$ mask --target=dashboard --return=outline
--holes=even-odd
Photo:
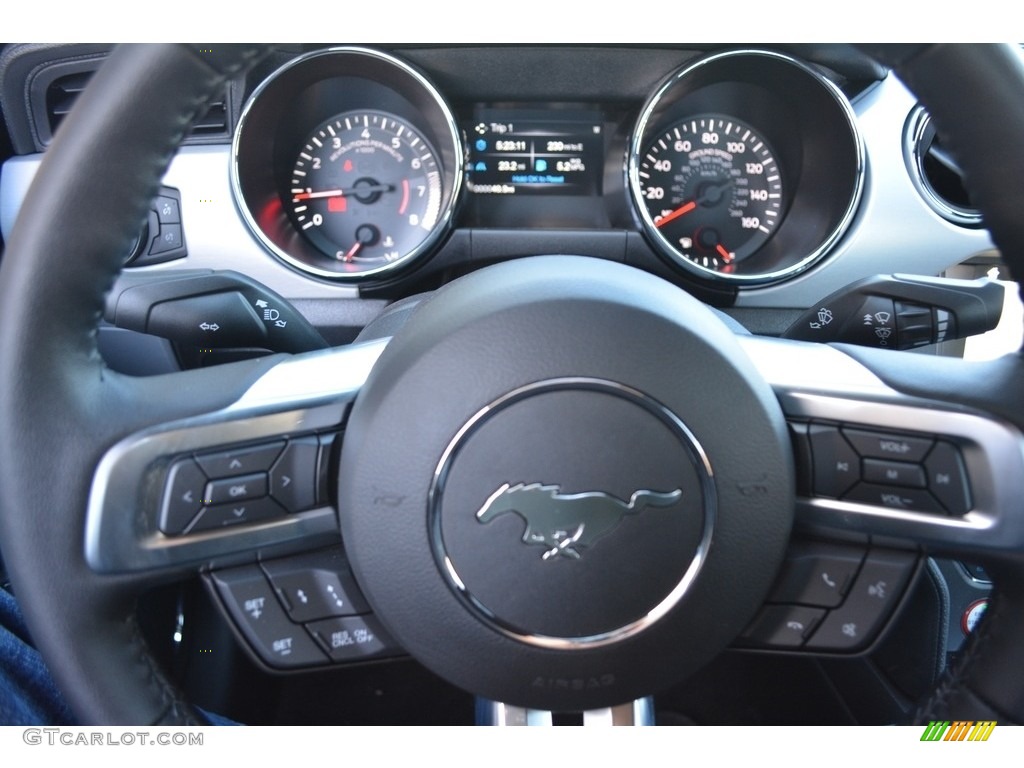
[[[608,229],[624,196],[642,234],[662,256],[696,279],[722,286],[778,282],[809,267],[843,234],[859,201],[863,178],[863,148],[848,101],[830,81],[789,56],[761,51],[736,51],[704,58],[674,74],[644,103],[624,153],[617,128],[623,120],[605,104],[546,103],[529,106],[477,102],[458,118],[432,85],[398,59],[367,49],[341,48],[307,54],[286,64],[258,87],[244,109],[234,141],[233,190],[249,228],[270,251],[295,268],[320,278],[348,282],[378,279],[411,265],[449,232],[465,179],[466,211],[461,221],[477,229]],[[615,176],[624,154],[628,184],[617,183]],[[605,180],[615,197],[604,200]]]
[[[790,310],[805,307],[857,279],[879,273],[937,274],[992,249],[953,173],[935,161],[940,149],[924,115],[902,84],[848,46],[717,49],[623,46],[462,46],[281,48],[245,79],[229,83],[215,130],[195,130],[171,162],[163,183],[180,194],[180,221],[151,220],[126,258],[128,272],[234,268],[294,301],[318,324],[325,322],[323,299],[342,303],[356,328],[389,301],[432,288],[488,262],[546,253],[577,254],[622,261],[666,278],[712,304],[749,318],[752,310]],[[84,83],[106,54],[95,47],[9,46],[3,61],[4,110],[15,148],[0,177],[0,227],[8,233],[56,120],[53,104],[69,79]],[[759,314],[768,331],[780,332],[793,313]]]
[[[332,345],[351,342],[401,300],[427,293],[483,266],[545,254],[580,255],[624,263],[666,279],[759,334],[778,335],[818,300],[866,276],[895,273],[975,277],[998,265],[997,255],[927,114],[898,79],[850,46],[471,45],[279,46],[247,75],[230,80],[212,108],[201,113],[171,160],[145,220],[124,254],[126,279],[232,269],[287,299]],[[0,52],[0,101],[11,145],[0,172],[0,232],[7,239],[41,159],[73,100],[109,53],[103,45],[9,45]],[[131,373],[155,373],[195,365],[197,356],[168,340],[101,329],[109,364]],[[986,575],[946,561],[939,565],[954,608],[947,617],[950,652],[966,637],[956,606],[977,607],[987,594]],[[839,672],[828,686],[857,687]],[[265,305],[263,320],[282,324],[274,309]]]

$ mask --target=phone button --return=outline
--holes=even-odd
[[[770,594],[770,602],[793,603],[828,608],[838,607],[841,603],[859,569],[865,550],[855,546],[818,543],[800,543],[793,545],[787,553],[778,578]]]
[[[746,646],[781,648],[797,648],[802,646],[808,636],[814,631],[825,615],[825,611],[820,609],[789,605],[766,605],[741,636],[740,642]]]

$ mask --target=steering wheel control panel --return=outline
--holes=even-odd
[[[957,516],[965,515],[971,508],[971,489],[960,450],[956,444],[922,434],[893,433],[846,424],[789,422],[798,456],[799,475],[802,479],[801,495],[836,499],[897,510]]]
[[[170,537],[256,522],[306,510],[326,502],[326,459],[335,436],[330,434],[296,437],[221,451],[200,453],[175,459],[167,474],[159,520],[159,530]]]
[[[788,553],[765,606],[741,637],[739,643],[746,647],[781,650],[802,649],[819,652],[853,652],[865,649],[877,638],[885,622],[899,602],[915,570],[917,559],[915,553],[899,550],[818,542],[813,543],[800,542],[793,545]]]
[[[283,670],[365,660],[405,654],[403,650],[391,639],[373,614],[357,585],[341,548],[335,547],[292,557],[269,560],[256,564],[216,571],[208,576],[208,584],[231,618],[237,634],[256,659],[271,668]]]

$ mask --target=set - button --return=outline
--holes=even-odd
[[[217,595],[250,649],[266,665],[279,669],[310,667],[398,655],[403,652],[374,615],[356,583],[342,549],[338,547],[215,572],[209,577]]]

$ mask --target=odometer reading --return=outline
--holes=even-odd
[[[317,127],[299,153],[290,175],[289,211],[295,226],[324,256],[350,266],[351,272],[361,272],[401,261],[415,253],[438,225],[442,200],[442,182],[435,151],[420,134],[404,120],[381,111],[353,111],[334,117]]]
[[[722,274],[734,273],[739,263],[756,252],[771,236],[780,222],[783,210],[783,181],[771,148],[749,125],[725,115],[705,114],[689,118],[674,125],[649,144],[639,157],[638,178],[641,200],[657,232],[672,251],[700,268]]]

